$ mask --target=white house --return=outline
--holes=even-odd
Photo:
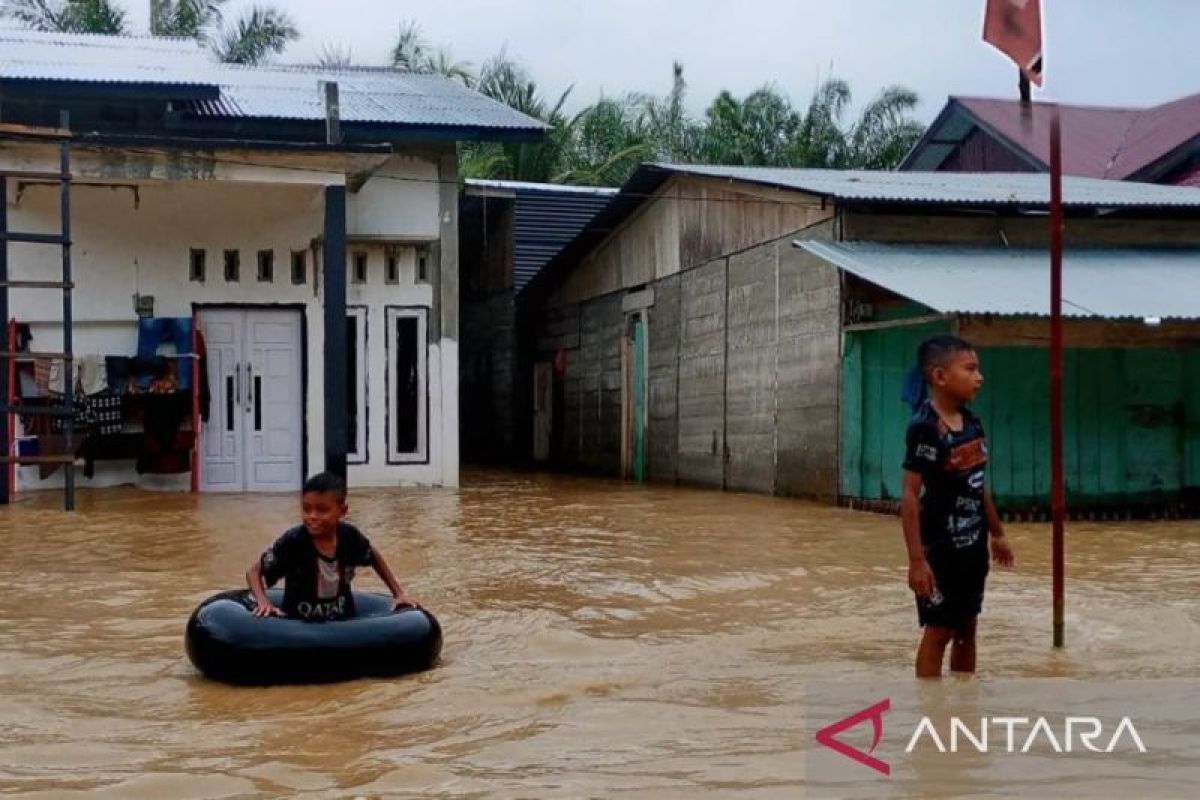
[[[140,318],[190,318],[203,337],[210,399],[190,470],[163,475],[144,469],[137,438],[157,421],[127,396],[120,434],[129,452],[111,449],[78,485],[167,485],[211,491],[295,490],[307,472],[346,468],[350,485],[458,484],[458,293],[456,140],[469,139],[535,139],[542,125],[441,76],[369,68],[244,67],[216,64],[201,46],[185,40],[52,34],[5,30],[0,31],[0,177],[5,209],[0,232],[59,233],[62,185],[47,173],[58,172],[61,140],[54,136],[62,110],[69,113],[69,191],[75,377],[88,377],[80,392],[98,389],[94,373],[103,358],[137,355]],[[30,351],[62,350],[62,291],[10,287],[6,314],[31,334]],[[61,247],[4,240],[8,281],[61,281]],[[15,489],[61,485],[64,469],[42,481],[38,466],[20,466]],[[109,395],[134,388],[108,368],[100,381]],[[41,384],[12,386],[15,405],[29,405]],[[16,453],[32,440],[28,418],[14,427]],[[197,395],[174,370],[176,393]],[[76,444],[94,434],[84,427],[73,432]]]

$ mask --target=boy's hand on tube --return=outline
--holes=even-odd
[[[286,617],[285,613],[279,608],[269,602],[265,604],[258,604],[252,612],[255,617],[261,618],[271,616]]]
[[[414,608],[419,606],[418,601],[403,591],[393,596],[393,611],[398,611],[407,608]]]

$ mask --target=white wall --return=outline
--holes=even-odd
[[[155,316],[191,316],[193,303],[302,304],[305,310],[309,382],[306,388],[307,447],[309,472],[320,469],[324,461],[323,313],[321,292],[314,288],[312,246],[323,231],[324,187],[319,185],[250,183],[200,180],[135,182],[115,176],[112,181],[130,184],[119,188],[77,185],[72,193],[75,353],[132,354],[136,351],[136,323],[132,295],[153,295]],[[442,449],[448,437],[435,435],[447,408],[457,425],[457,351],[441,342],[429,342],[430,463],[426,465],[387,465],[383,416],[385,389],[384,308],[389,305],[423,305],[436,315],[432,286],[415,282],[415,247],[411,244],[398,246],[402,271],[397,286],[384,283],[384,247],[375,243],[348,247],[347,273],[355,250],[369,249],[370,269],[367,285],[348,284],[347,303],[369,307],[368,383],[370,399],[370,463],[350,468],[351,485],[457,484],[457,457],[445,459]],[[437,239],[439,226],[436,163],[397,156],[358,192],[348,195],[348,234],[408,242]],[[9,294],[12,315],[32,325],[36,350],[55,350],[61,345],[61,295],[53,291],[14,290]],[[7,196],[10,230],[57,232],[58,189],[50,186],[27,186],[20,194],[11,179]],[[10,245],[10,275],[15,279],[57,279],[62,265],[58,247]],[[133,480],[132,467],[97,463],[96,485]],[[308,283],[299,287],[290,283],[291,251],[309,250]],[[189,281],[189,249],[207,249],[207,275],[204,283]],[[223,250],[241,250],[240,281],[228,284],[223,278]],[[256,281],[258,249],[274,249],[274,282]],[[36,468],[22,468],[22,485],[36,484]],[[12,152],[0,150],[0,168]],[[382,175],[409,177],[415,180],[390,180]]]

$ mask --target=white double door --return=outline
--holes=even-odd
[[[303,421],[302,318],[299,310],[262,308],[202,309],[200,319],[207,351],[211,399],[209,419],[203,429],[203,456],[201,468],[201,488],[205,491],[296,491],[301,487],[303,464]]]

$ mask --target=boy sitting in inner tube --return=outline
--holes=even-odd
[[[326,471],[310,478],[304,483],[301,502],[302,523],[281,535],[248,569],[246,579],[257,604],[253,614],[258,617],[285,616],[310,621],[329,621],[350,618],[356,615],[350,585],[357,566],[371,566],[392,592],[395,609],[418,605],[401,586],[383,557],[357,528],[342,521],[348,512],[345,481]],[[266,587],[275,584],[281,578],[285,580],[283,609],[272,604],[266,593]]]

